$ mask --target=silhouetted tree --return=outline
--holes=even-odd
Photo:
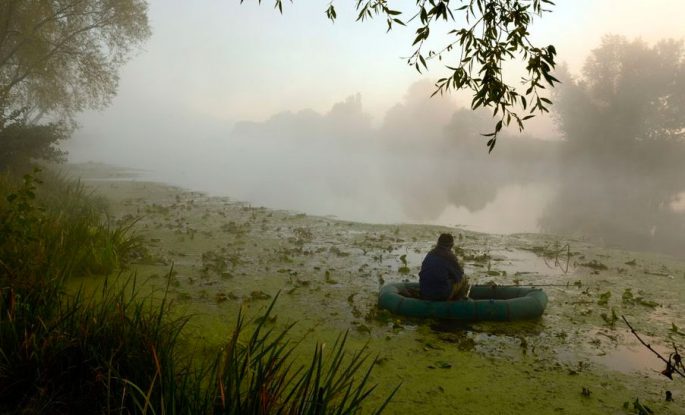
[[[582,77],[575,79],[567,75],[558,91],[555,108],[559,125],[566,139],[562,151],[562,181],[558,198],[551,206],[543,222],[545,228],[558,232],[579,231],[584,234],[601,238],[610,243],[635,248],[648,248],[681,253],[685,237],[685,213],[674,210],[673,203],[681,192],[685,192],[685,170],[682,166],[685,158],[685,51],[682,41],[665,40],[651,46],[639,40],[629,41],[619,36],[606,36],[599,48],[593,50],[584,67]]]

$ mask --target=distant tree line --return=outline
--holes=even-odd
[[[633,248],[658,250],[682,255],[685,244],[685,213],[677,207],[678,199],[685,191],[685,49],[682,40],[663,40],[651,46],[640,40],[630,41],[620,36],[607,36],[587,59],[581,76],[574,78],[568,73],[561,75],[563,84],[556,89],[555,115],[564,138],[561,150],[561,184],[558,197],[550,206],[542,223],[545,229],[555,232],[578,233],[604,239],[608,243]]]
[[[488,108],[497,121],[489,133],[484,134],[490,152],[494,149],[500,132],[507,126],[514,125],[522,132],[526,120],[533,118],[535,113],[549,112],[551,101],[546,95],[545,86],[553,86],[560,81],[552,75],[556,62],[556,50],[553,45],[541,46],[530,37],[529,27],[534,17],[543,15],[555,3],[550,0],[444,0],[416,1],[414,5],[390,0],[358,0],[354,2],[358,21],[381,19],[387,23],[387,32],[396,27],[410,27],[416,32],[407,63],[418,71],[428,70],[430,64],[442,64],[446,75],[436,80],[434,95],[456,90],[466,90],[472,93],[471,109]],[[509,61],[521,63],[526,74],[519,86],[507,80],[502,64]],[[446,40],[437,49],[430,46],[431,35],[442,27],[447,24]],[[326,16],[332,21],[337,20],[336,1],[327,1]],[[274,7],[282,13],[284,0],[274,0]]]

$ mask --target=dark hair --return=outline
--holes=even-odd
[[[454,238],[451,234],[447,233],[444,233],[439,236],[437,245],[441,247],[451,248],[454,244]]]

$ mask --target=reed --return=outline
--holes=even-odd
[[[180,342],[188,317],[172,317],[166,290],[161,298],[141,297],[136,277],[125,275],[126,260],[144,248],[139,237],[133,232],[134,221],[114,223],[106,214],[106,205],[79,183],[53,177],[47,187],[35,172],[18,179],[0,174],[0,377],[0,413],[40,413],[63,414],[98,413],[181,414],[347,414],[360,412],[364,401],[374,391],[368,380],[374,363],[364,348],[352,354],[346,351],[347,334],[341,335],[328,352],[322,343],[315,347],[308,364],[298,365],[294,354],[297,344],[289,340],[290,326],[280,330],[269,328],[268,323],[276,298],[264,314],[249,324],[241,312],[225,345],[212,356],[203,358],[194,355],[188,341]],[[98,273],[105,276],[101,289],[94,292],[64,292],[64,282],[70,278]],[[368,412],[381,413],[392,394],[379,407]]]
[[[243,315],[239,315],[234,331],[223,352],[221,358],[212,369],[215,394],[215,414],[337,414],[350,414],[359,412],[365,399],[372,393],[376,386],[369,385],[369,377],[376,360],[369,362],[368,352],[363,348],[352,354],[346,352],[347,333],[341,335],[326,354],[324,344],[316,344],[308,365],[295,366],[292,359],[296,346],[288,338],[290,326],[277,332],[265,327],[275,303],[275,298],[264,315],[257,320],[257,324],[244,344],[239,341],[245,326]],[[379,407],[368,413],[380,413],[395,393],[396,389]]]
[[[141,238],[133,233],[134,220],[116,223],[108,217],[104,202],[87,190],[80,182],[67,180],[60,177],[50,177],[49,183],[42,183],[39,170],[18,180],[8,175],[0,177],[0,213],[0,283],[9,284],[16,288],[22,286],[35,288],[43,283],[63,282],[68,276],[93,274],[106,275],[125,267],[128,259],[144,249]]]

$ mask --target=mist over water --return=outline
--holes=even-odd
[[[560,75],[565,82],[555,91],[557,120],[565,139],[561,147],[559,165],[563,172],[559,177],[559,192],[540,223],[547,229],[556,232],[590,235],[611,245],[663,252],[685,257],[685,213],[681,208],[681,196],[685,190],[685,117],[683,104],[685,100],[685,46],[682,40],[665,39],[650,45],[639,39],[631,40],[621,36],[605,36],[600,47],[591,51],[581,74],[573,76],[562,68]]]
[[[432,86],[424,81],[410,87],[404,101],[393,107],[377,127],[363,110],[361,97],[356,95],[334,105],[329,112],[321,114],[310,110],[279,113],[262,122],[237,122],[233,125],[203,124],[177,118],[156,132],[128,127],[114,143],[106,137],[97,138],[98,130],[86,127],[79,134],[70,150],[72,162],[96,160],[144,170],[141,179],[155,180],[276,209],[285,209],[317,215],[331,215],[342,219],[375,223],[426,223],[465,227],[472,230],[494,233],[539,232],[539,219],[554,193],[549,177],[549,161],[535,160],[536,152],[523,154],[516,145],[533,146],[539,141],[516,137],[505,137],[493,155],[488,155],[481,133],[491,127],[490,116],[463,109],[455,112],[455,104],[445,99],[429,98]],[[115,124],[101,127],[108,137],[121,128]]]
[[[543,140],[504,130],[493,153],[488,154],[482,134],[494,128],[490,113],[469,110],[444,97],[429,98],[434,86],[421,81],[409,87],[403,99],[388,110],[382,120],[373,120],[363,109],[361,96],[354,94],[321,113],[309,109],[279,112],[262,121],[223,122],[178,114],[138,112],[119,109],[123,123],[112,117],[87,121],[70,144],[71,161],[101,161],[145,170],[142,177],[272,208],[374,223],[423,223],[456,226],[491,233],[548,232],[589,239],[612,246],[685,256],[685,142],[685,118],[677,108],[685,93],[673,93],[673,79],[680,79],[685,71],[669,70],[665,61],[658,77],[643,63],[668,58],[668,53],[682,57],[682,43],[666,43],[653,48],[615,36],[594,53],[583,76],[575,79],[568,73],[555,98],[556,119],[562,136]],[[642,54],[644,58],[621,61]]]

